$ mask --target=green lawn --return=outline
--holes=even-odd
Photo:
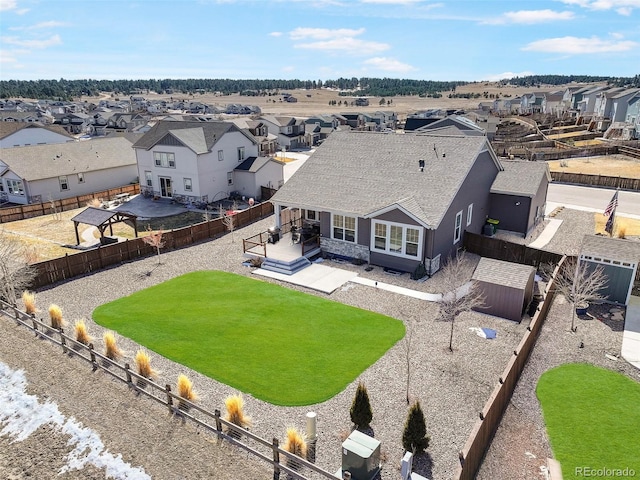
[[[218,271],[200,271],[187,274],[99,307],[93,313],[93,319],[99,324],[115,331],[168,358],[258,398],[279,405],[307,405],[324,401],[341,391],[401,338],[405,331],[401,321],[382,315],[242,276]]]
[[[618,373],[586,364],[566,364],[542,374],[537,386],[537,396],[541,403],[548,434],[555,458],[562,464],[563,479],[601,478],[599,479],[629,476],[629,471],[623,476],[616,469],[634,470],[636,475],[640,475],[640,384]]]

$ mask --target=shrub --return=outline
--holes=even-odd
[[[244,402],[241,395],[233,395],[225,398],[225,406],[228,413],[224,416],[225,420],[234,424],[242,428],[247,428],[251,423],[250,417],[246,416],[244,412]]]
[[[619,238],[624,239],[626,238],[626,227],[624,226],[622,226],[617,229],[617,234]]]
[[[183,399],[193,402],[197,401],[198,396],[194,390],[191,380],[184,374],[179,374],[177,382],[177,394]],[[179,403],[179,407],[186,410],[189,406],[181,401]]]
[[[372,411],[367,390],[363,382],[359,382],[351,408],[350,413],[351,420],[358,430],[362,430],[368,428],[372,420]]]
[[[88,345],[92,339],[89,334],[85,323],[83,319],[81,319],[76,321],[74,325],[75,339],[79,343],[84,345]]]
[[[137,373],[142,376],[149,379],[153,379],[157,376],[157,372],[151,367],[150,362],[150,355],[143,349],[139,349],[136,353],[135,357],[135,361],[137,369]]]
[[[105,356],[111,360],[117,360],[123,356],[122,351],[117,347],[115,335],[113,332],[108,331],[104,333],[103,338],[105,345]]]
[[[429,445],[430,439],[426,434],[426,424],[424,415],[419,402],[417,400],[410,408],[405,425],[402,438],[402,444],[404,449],[415,454],[422,453]]]
[[[55,304],[51,304],[48,310],[50,318],[51,327],[57,329],[62,328],[64,323],[62,311],[59,306]]]
[[[304,435],[298,431],[295,427],[288,427],[286,433],[286,438],[283,445],[283,449],[301,458],[306,458],[307,454],[307,444]],[[287,465],[294,469],[300,468],[300,465],[296,461],[288,458]]]
[[[22,295],[22,299],[24,306],[26,314],[32,315],[36,313],[35,294],[36,293],[25,290]]]

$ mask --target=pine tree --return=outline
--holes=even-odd
[[[372,411],[367,390],[363,382],[359,382],[350,412],[351,420],[358,430],[362,430],[368,428],[372,420]]]
[[[418,400],[411,407],[408,414],[403,433],[402,442],[404,449],[415,454],[421,453],[429,446],[430,438],[426,434],[426,424],[424,415]]]

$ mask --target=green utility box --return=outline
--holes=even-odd
[[[380,442],[369,436],[356,430],[355,429],[342,444],[342,472],[350,471],[352,480],[372,480],[380,472]]]

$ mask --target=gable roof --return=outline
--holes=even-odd
[[[584,235],[583,242],[580,251],[580,255],[586,255],[610,260],[614,260],[636,264],[640,263],[640,243],[627,239],[611,238],[606,236],[596,235]]]
[[[123,166],[136,165],[136,159],[135,154],[131,147],[131,142],[122,136],[91,140],[83,142],[75,142],[56,144],[17,147],[0,149],[0,160],[8,165],[11,171],[24,180],[30,181],[101,170]]]
[[[61,125],[45,125],[39,122],[0,122],[0,140],[22,129],[33,128],[44,129],[64,136],[69,138],[69,140],[73,140],[75,138],[67,132]]]
[[[148,150],[152,148],[168,135],[172,136],[186,147],[191,149],[197,154],[203,154],[211,151],[216,142],[225,134],[231,132],[239,132],[255,143],[255,139],[249,134],[232,123],[228,122],[210,121],[212,122],[163,120],[158,122],[133,145],[133,148],[141,148]]]
[[[421,132],[440,129],[442,128],[451,126],[458,130],[458,134],[473,135],[485,135],[485,130],[477,125],[471,120],[466,117],[455,115],[451,115],[444,118],[437,120],[436,121],[419,127],[414,130]]]
[[[485,149],[489,150],[498,171],[501,167],[492,153],[485,137],[420,134],[393,134],[374,132],[334,132],[278,191],[271,200],[278,203],[334,212],[347,212],[364,218],[395,204],[401,206],[428,228],[437,228],[478,156]],[[424,172],[420,172],[418,160],[425,160]]]
[[[482,256],[472,276],[472,280],[492,284],[499,285],[520,290],[526,289],[529,280],[535,272],[535,268],[533,266],[514,263],[483,257]]]
[[[501,160],[503,171],[499,172],[491,186],[490,193],[513,195],[532,197],[536,195],[542,181],[546,175],[548,182],[551,178],[547,162],[521,161],[515,161]]]

